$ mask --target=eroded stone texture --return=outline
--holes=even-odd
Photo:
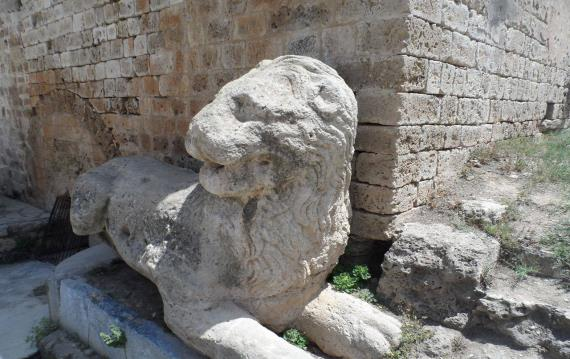
[[[199,174],[145,157],[118,158],[84,174],[78,179],[73,195],[71,217],[74,231],[85,234],[106,230],[118,252],[128,264],[158,285],[164,302],[165,320],[171,329],[184,340],[210,356],[220,358],[246,357],[267,358],[286,357],[305,358],[308,354],[288,344],[259,323],[278,331],[284,329],[297,319],[307,304],[320,302],[325,280],[344,250],[348,235],[350,165],[356,128],[356,103],[353,93],[333,69],[316,60],[304,57],[288,56],[263,62],[243,77],[226,85],[211,103],[198,113],[191,123],[186,140],[186,147],[191,155],[205,162]],[[380,356],[398,341],[399,323],[392,319],[388,333],[381,320],[368,325],[377,330],[358,334],[362,341],[335,353],[352,358],[354,353]],[[346,333],[336,330],[326,340],[342,341]],[[345,303],[338,302],[329,308],[342,317]],[[355,320],[367,321],[368,311],[353,312]],[[315,332],[311,337],[317,344],[325,343],[324,338]],[[315,322],[323,321],[321,312],[316,314]]]
[[[468,220],[479,223],[494,224],[502,220],[505,215],[507,208],[507,206],[496,202],[492,200],[480,199],[475,200],[463,200],[460,206],[462,215]]]
[[[492,330],[506,336],[514,341],[516,345],[525,348],[534,348],[547,351],[549,355],[558,358],[570,358],[570,303],[568,293],[563,282],[556,279],[534,277],[530,276],[523,281],[519,281],[513,285],[509,278],[509,270],[501,270],[495,277],[491,287],[486,292],[484,297],[478,300],[476,307],[473,312],[475,330]]]
[[[393,307],[411,308],[417,315],[425,316],[453,328],[464,328],[477,299],[481,296],[480,289],[485,276],[490,274],[497,261],[499,253],[499,244],[495,239],[470,233],[464,233],[442,224],[407,223],[402,225],[396,235],[397,239],[385,256],[382,266],[383,273],[378,286],[378,293]]]

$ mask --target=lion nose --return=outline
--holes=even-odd
[[[257,151],[260,147],[261,141],[254,128],[249,124],[243,124],[236,120],[225,120],[216,116],[207,118],[195,118],[191,124],[185,140],[186,151],[192,156],[202,161],[206,161],[223,165],[227,165],[238,162],[242,159]]]

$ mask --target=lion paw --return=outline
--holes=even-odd
[[[382,357],[399,344],[401,333],[401,324],[399,320],[369,304],[348,294],[337,292],[328,287],[306,306],[301,316],[296,323],[299,328],[327,354],[344,358],[363,359]]]

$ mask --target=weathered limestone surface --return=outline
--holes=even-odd
[[[474,324],[479,326],[485,330],[489,329],[511,338],[519,347],[545,349],[552,357],[570,358],[570,298],[563,282],[557,279],[533,277],[531,276],[513,286],[508,280],[507,272],[499,272],[495,277],[491,287],[486,292],[484,297],[479,299],[473,312]]]
[[[0,192],[28,198],[48,208],[56,195],[71,189],[78,174],[117,156],[146,154],[179,166],[196,168],[184,149],[183,129],[197,112],[210,101],[223,85],[248,71],[261,60],[288,54],[309,55],[335,67],[355,92],[360,109],[354,177],[360,196],[354,203],[357,213],[379,217],[368,223],[386,223],[384,216],[396,214],[426,203],[453,177],[469,150],[495,141],[568,126],[568,74],[570,53],[567,20],[570,15],[570,4],[565,0],[465,0],[283,1],[120,0],[74,1],[70,0],[6,2],[1,10],[0,73]],[[353,238],[382,240],[383,227],[361,228],[362,221],[355,221]],[[362,204],[362,195],[388,201],[385,205]],[[421,163],[421,171],[409,161]]]
[[[504,216],[506,212],[507,206],[496,202],[492,200],[479,199],[477,200],[463,200],[460,206],[462,215],[468,220],[481,223],[494,224],[500,221]]]
[[[394,307],[411,308],[417,315],[426,316],[431,319],[443,323],[449,327],[462,329],[466,324],[477,300],[481,295],[482,282],[494,267],[498,259],[499,251],[499,243],[490,237],[461,232],[443,224],[405,223],[396,235],[397,240],[386,254],[382,265],[383,273],[378,286],[378,294]]]
[[[344,250],[348,236],[350,165],[356,128],[357,107],[353,93],[333,69],[313,58],[286,56],[261,63],[243,77],[224,86],[213,101],[197,114],[191,123],[186,139],[188,153],[205,162],[199,174],[145,157],[117,158],[80,176],[73,193],[71,220],[75,232],[85,234],[107,231],[117,251],[126,262],[157,285],[163,298],[166,322],[177,335],[209,356],[218,358],[251,357],[261,358],[310,357],[307,353],[289,344],[264,326],[279,331],[294,323],[306,307],[312,308],[330,296],[324,288],[325,280]],[[342,342],[353,330],[361,340],[348,347],[334,349],[337,355],[354,358],[382,355],[398,341],[399,323],[375,310],[379,317],[377,321],[369,321],[370,310],[363,309],[359,300],[348,296],[345,301],[328,302],[329,310],[345,319],[347,315],[345,307],[355,300],[353,320],[365,322],[371,330],[360,334],[360,325],[330,332],[326,337],[314,329],[307,334],[325,349],[327,341]],[[323,323],[328,312],[313,312],[310,322]]]

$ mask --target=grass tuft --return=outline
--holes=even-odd
[[[536,273],[537,271],[538,270],[534,267],[529,265],[523,264],[519,264],[515,266],[514,270],[518,281],[521,281],[527,278],[529,274]]]
[[[402,332],[400,344],[397,349],[393,350],[388,353],[387,358],[392,359],[406,359],[410,358],[414,347],[420,344],[433,336],[433,332],[424,328],[422,324],[415,317],[407,317],[404,321],[402,327]]]
[[[556,259],[559,264],[564,267],[570,268],[570,219],[561,223],[547,236],[540,242],[553,252]]]
[[[50,319],[51,318],[44,317],[33,327],[30,334],[26,338],[26,342],[32,347],[37,347],[42,339],[43,339],[50,334],[58,329],[58,324]]]

